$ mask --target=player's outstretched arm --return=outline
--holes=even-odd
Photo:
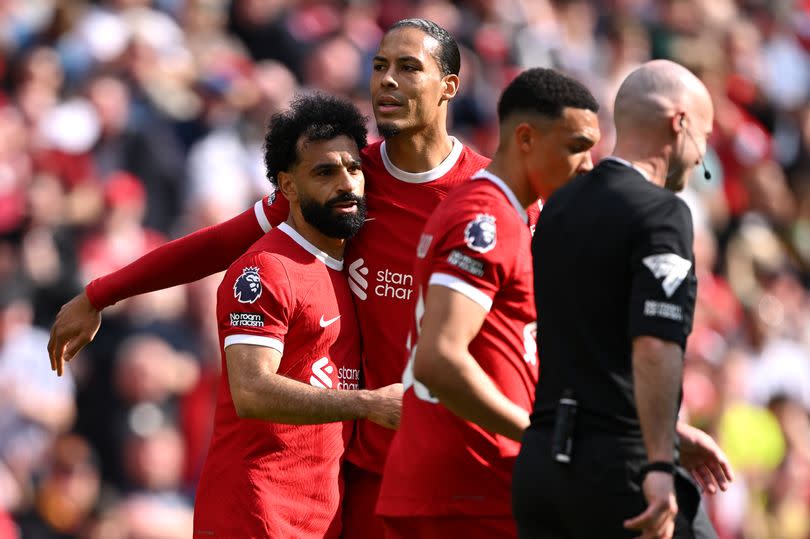
[[[236,344],[226,347],[226,358],[231,394],[237,414],[243,418],[258,419],[288,424],[316,424],[366,418],[388,428],[396,428],[399,423],[402,395],[402,384],[394,384],[375,390],[343,390],[318,388],[277,374],[282,354],[273,348],[243,344]]]
[[[469,344],[479,332],[487,313],[483,307],[463,294],[444,286],[431,285],[427,292],[414,366],[414,377],[428,388],[444,406],[460,417],[477,424],[488,430],[519,441],[529,424],[529,413],[508,399],[492,381],[468,350]]]
[[[257,219],[256,211],[252,208],[227,221],[202,229],[160,246],[119,270],[93,280],[86,288],[87,295],[94,307],[100,310],[121,300],[137,295],[188,283],[225,270],[266,232]]]
[[[69,361],[85,346],[92,341],[100,326],[102,309],[119,301],[140,294],[191,282],[224,270],[265,233],[257,218],[255,210],[251,208],[238,216],[223,223],[205,228],[161,246],[119,270],[94,280],[79,294],[62,307],[53,324],[48,348],[52,370],[61,376],[65,362]]]
[[[730,464],[724,452],[710,435],[680,420],[675,427],[680,440],[680,459],[682,466],[688,470],[701,487],[703,491],[713,495],[719,490],[723,491],[727,490],[728,486],[735,478]]]

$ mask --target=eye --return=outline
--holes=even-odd
[[[379,63],[375,63],[374,65],[373,63],[373,70],[376,71],[381,71],[385,69],[385,67],[383,64]]]
[[[579,144],[569,148],[570,153],[573,154],[578,154],[586,152],[590,150],[592,146],[587,144]]]
[[[402,66],[402,70],[408,72],[414,72],[419,71],[419,69],[416,65],[406,64]]]

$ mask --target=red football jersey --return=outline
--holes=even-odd
[[[350,436],[352,422],[311,425],[290,425],[237,417],[232,399],[225,359],[225,347],[238,343],[272,348],[282,353],[278,374],[324,389],[356,389],[359,383],[360,345],[354,307],[341,263],[316,248],[285,223],[258,240],[227,272],[217,293],[217,312],[223,367],[217,403],[213,436],[198,488],[194,518],[194,536],[265,537],[336,537],[340,530],[341,465]]]
[[[453,150],[439,166],[428,172],[410,173],[397,169],[387,157],[384,140],[368,146],[361,151],[368,211],[367,221],[356,237],[349,241],[345,258],[347,277],[354,296],[363,344],[362,378],[364,388],[375,389],[400,381],[405,364],[403,353],[416,299],[413,272],[416,248],[424,224],[437,206],[451,190],[464,183],[489,163],[489,159],[479,155],[453,138]],[[357,424],[348,457],[355,465],[380,474],[394,431],[361,419]],[[266,231],[275,223],[286,219],[289,207],[285,200],[277,200],[271,204],[267,198],[256,205],[256,217]]]
[[[513,466],[520,444],[505,437],[493,434],[460,418],[440,404],[424,385],[414,379],[412,362],[418,342],[419,326],[424,309],[424,294],[430,285],[446,286],[463,294],[483,307],[487,312],[483,325],[469,346],[469,351],[506,397],[527,410],[531,410],[538,373],[530,233],[525,212],[508,186],[489,172],[481,171],[472,182],[454,191],[435,211],[426,225],[416,252],[415,276],[419,297],[411,325],[410,340],[413,345],[403,379],[405,390],[400,428],[396,433],[387,459],[377,510],[383,516],[428,516],[451,515],[500,516],[511,515],[511,479]]]
[[[533,236],[535,231],[536,225],[543,207],[543,203],[542,199],[538,199],[538,200],[526,209],[527,214],[527,218],[530,229],[531,235]]]
[[[350,241],[346,253],[347,277],[354,296],[364,348],[362,370],[365,387],[373,389],[401,381],[405,360],[403,352],[417,297],[413,272],[416,249],[423,226],[437,206],[451,190],[468,181],[474,173],[490,162],[454,139],[454,145],[450,155],[435,169],[422,173],[407,173],[396,168],[388,159],[384,142],[368,146],[362,156],[368,206],[368,219],[356,238]],[[394,431],[361,419],[357,424],[348,457],[350,461],[367,470],[381,473]]]

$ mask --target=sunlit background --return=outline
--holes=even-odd
[[[685,197],[693,211],[699,288],[694,330],[687,349],[683,415],[718,438],[738,472],[732,490],[709,500],[709,512],[722,539],[809,539],[810,535],[810,107],[810,1],[722,0],[472,0],[468,1],[108,0],[0,0],[0,475],[0,538],[182,538],[190,537],[194,489],[207,446],[220,365],[213,308],[219,277],[126,301],[107,310],[100,335],[60,380],[51,372],[46,351],[47,331],[59,307],[93,277],[112,271],[171,238],[236,215],[269,191],[261,160],[261,143],[268,115],[285,107],[295,92],[317,89],[349,96],[370,117],[368,82],[372,56],[385,28],[402,17],[427,17],[448,29],[462,46],[461,90],[453,103],[450,132],[486,155],[496,142],[494,109],[499,92],[521,68],[533,66],[556,67],[582,80],[600,100],[603,136],[596,157],[612,150],[611,103],[620,81],[632,68],[651,58],[672,58],[696,72],[711,90],[717,115],[707,160],[711,182],[698,170]]]

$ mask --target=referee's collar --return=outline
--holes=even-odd
[[[603,157],[603,161],[608,161],[606,160],[614,161],[634,169],[635,170],[644,177],[647,181],[651,181],[651,178],[648,172],[628,161],[614,155]]]
[[[485,179],[490,181],[499,187],[503,191],[507,198],[519,214],[524,223],[528,223],[528,217],[525,209],[521,205],[513,191],[502,179],[485,169],[481,169],[473,175],[472,179]]]

